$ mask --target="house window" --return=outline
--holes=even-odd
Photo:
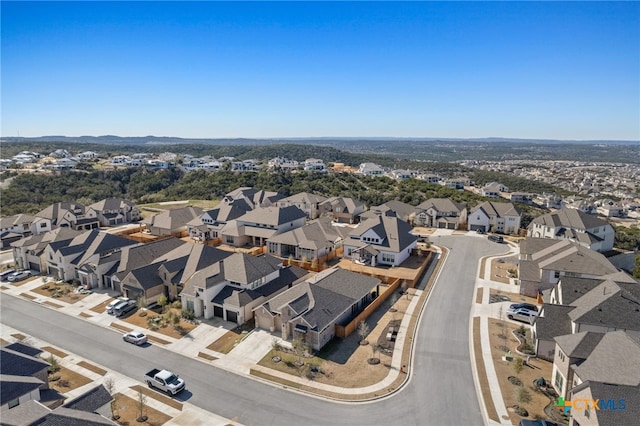
[[[189,311],[193,312],[194,310],[194,301],[192,300],[187,300],[186,304],[186,308],[188,312]]]
[[[43,223],[40,223],[40,228],[44,228],[46,227],[46,223],[45,222],[41,222]]]
[[[584,414],[586,418],[590,418],[590,408],[588,403],[584,410]]]
[[[561,373],[557,370],[556,373],[555,380],[555,384],[556,388],[560,391],[562,391],[564,378]]]
[[[19,403],[20,403],[18,398],[15,399],[8,402],[8,408],[10,409],[15,407],[19,405]]]
[[[560,273],[559,271],[555,271],[554,273],[554,277],[557,279],[561,278],[560,277]]]

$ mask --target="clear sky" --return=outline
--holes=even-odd
[[[316,136],[491,137],[562,139],[640,139],[640,3],[636,2],[391,2],[253,2],[1,2],[1,130],[2,136],[91,135],[207,137],[312,137]]]

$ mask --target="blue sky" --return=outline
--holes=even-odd
[[[1,2],[1,112],[3,136],[90,135],[209,137],[311,137],[316,136],[497,137],[559,139],[613,139],[640,140],[640,4],[636,2],[406,2],[282,2]]]

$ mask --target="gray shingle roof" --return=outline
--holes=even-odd
[[[330,218],[322,218],[309,222],[305,226],[270,237],[268,241],[278,243],[295,246],[303,248],[318,250],[325,248],[334,248],[334,243],[345,238],[348,234],[349,228],[332,226]]]
[[[27,345],[19,342],[15,342],[2,347],[16,352],[18,352],[32,357],[36,357],[44,351],[40,349],[29,345]]]
[[[467,206],[463,203],[459,203],[447,198],[431,198],[422,203],[417,206],[419,210],[427,210],[431,208],[439,212],[455,212],[460,213]]]
[[[581,333],[569,334],[556,337],[555,341],[566,355],[573,358],[586,359],[597,345],[603,337],[605,333],[587,332],[579,332]]]
[[[9,375],[2,373],[4,374],[0,374],[0,405],[8,404],[8,402],[23,396],[37,389],[45,383],[43,381],[35,377],[27,375]]]
[[[572,303],[577,307],[568,314],[573,322],[600,326],[606,326],[611,328],[640,331],[640,284],[634,283],[617,283],[608,279]]]
[[[102,384],[91,389],[79,396],[63,405],[66,408],[90,412],[94,412],[105,405],[111,402],[113,398]]]
[[[412,216],[416,214],[416,207],[410,205],[396,200],[393,200],[378,206],[372,207],[371,206],[370,210],[362,214],[360,218],[368,218],[372,217],[376,215],[375,211],[384,212],[389,211],[393,211],[397,217],[406,222],[410,220]]]
[[[532,224],[537,224],[554,228],[559,227],[571,228],[584,231],[599,227],[606,226],[608,222],[597,217],[597,216],[588,214],[576,209],[569,209],[565,208],[555,212],[546,214],[533,219]]]
[[[131,201],[120,198],[107,198],[92,204],[88,206],[97,211],[109,211],[118,210],[125,207],[135,207],[135,204]]]
[[[605,334],[586,360],[574,369],[576,374],[582,381],[591,381],[630,386],[640,386],[640,336],[630,334],[623,331],[613,331]]]
[[[90,413],[83,411],[70,409],[62,407],[58,407],[46,416],[43,421],[37,423],[37,426],[93,426],[116,425],[118,424],[96,413]]]
[[[274,259],[272,256],[253,256],[243,253],[235,253],[224,260],[224,277],[229,281],[247,285],[279,269],[278,265],[274,262],[269,260],[269,258]]]
[[[306,214],[302,210],[295,206],[279,207],[260,207],[248,212],[239,218],[238,221],[249,223],[256,223],[277,226],[291,222],[301,218],[306,218]]]
[[[571,305],[579,298],[603,282],[603,279],[582,278],[572,277],[561,277],[558,288],[561,293],[560,297],[563,305]]]
[[[487,216],[490,217],[494,216],[496,217],[503,218],[509,216],[520,216],[520,213],[515,207],[512,203],[508,203],[496,202],[487,201],[475,207],[471,212],[473,214],[475,211],[480,210],[484,211]]]
[[[31,376],[49,367],[49,363],[34,357],[2,347],[0,350],[0,373],[4,375]]]
[[[556,337],[571,333],[571,323],[568,314],[574,308],[571,306],[549,304],[545,303],[541,311],[541,316],[536,319],[535,324],[537,338],[543,340],[552,340]]]
[[[143,223],[149,224],[152,226],[166,230],[176,230],[185,227],[188,222],[197,217],[201,216],[202,212],[201,208],[193,206],[174,209],[162,212],[150,218],[143,221]]]
[[[391,251],[398,252],[402,251],[417,241],[418,237],[409,232],[413,229],[410,225],[394,216],[389,216],[382,214],[357,224],[359,225],[348,234],[352,237],[359,238],[367,231],[372,230],[383,240],[379,243],[369,243],[374,247],[381,250],[387,249]]]
[[[587,381],[579,386],[588,387],[590,392],[590,398],[596,400],[603,402],[611,400],[615,401],[615,409],[607,409],[593,410],[591,415],[595,415],[598,426],[637,426],[640,415],[640,386],[626,386],[610,384],[592,381]],[[621,409],[620,400],[625,401],[625,408]],[[580,397],[578,392],[576,398]]]

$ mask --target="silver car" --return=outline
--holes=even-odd
[[[508,309],[506,313],[507,318],[532,324],[538,316],[538,312],[526,309],[521,308],[519,309]]]
[[[27,270],[23,270],[25,271],[17,271],[10,274],[6,279],[10,282],[14,282],[21,281],[32,276],[31,272]]]
[[[147,342],[147,337],[142,331],[136,330],[137,331],[132,331],[127,333],[123,335],[123,341],[131,343],[137,345],[141,345]]]

